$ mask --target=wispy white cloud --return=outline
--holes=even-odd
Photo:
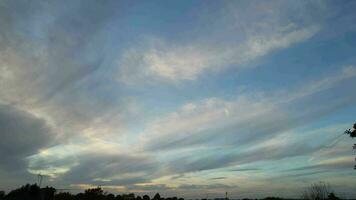
[[[193,42],[189,44],[178,45],[171,45],[161,39],[151,40],[145,49],[137,48],[128,49],[124,52],[119,63],[119,80],[129,84],[138,81],[147,81],[159,80],[177,82],[187,80],[196,80],[202,73],[209,72],[219,71],[233,65],[237,69],[246,67],[246,63],[265,55],[275,50],[286,48],[294,44],[302,42],[314,36],[318,32],[319,27],[315,26],[300,28],[291,24],[285,27],[276,27],[277,30],[274,34],[250,36],[247,40],[240,43],[225,46],[210,44],[207,40],[207,44],[201,44]]]
[[[226,144],[243,144],[251,139],[251,137],[255,143],[259,138],[263,139],[271,136],[281,131],[290,129],[302,124],[307,123],[318,117],[320,113],[329,112],[340,107],[346,107],[349,105],[353,105],[352,101],[353,95],[345,91],[341,94],[345,96],[332,97],[323,99],[326,101],[315,106],[313,99],[320,100],[319,96],[329,90],[335,91],[344,85],[353,83],[352,78],[356,76],[354,67],[348,67],[333,75],[318,80],[305,83],[298,88],[291,90],[269,94],[253,95],[249,94],[239,95],[235,100],[225,100],[217,98],[211,98],[195,102],[187,103],[175,112],[169,114],[165,117],[158,119],[150,124],[141,134],[141,139],[145,147],[152,150],[183,148],[188,148],[191,146],[213,145]]]
[[[295,7],[279,2],[272,3],[261,3],[261,5],[246,5],[242,6],[226,4],[223,14],[219,15],[213,19],[209,16],[203,16],[213,31],[193,33],[194,37],[179,42],[169,40],[159,36],[145,36],[144,39],[128,48],[123,52],[118,62],[118,81],[128,84],[157,81],[171,82],[175,83],[188,80],[195,80],[206,73],[215,73],[230,67],[240,69],[253,66],[248,63],[277,50],[280,50],[305,41],[317,34],[323,26],[316,21],[309,20],[307,14],[290,17],[292,15],[288,12],[296,12],[293,8],[298,8],[298,13],[304,12],[305,8],[310,5],[296,3]],[[315,12],[321,12],[318,8]]]

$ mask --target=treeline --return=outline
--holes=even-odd
[[[100,187],[88,189],[81,193],[76,194],[72,194],[68,192],[57,192],[55,188],[51,187],[47,187],[41,188],[35,184],[32,185],[28,184],[17,189],[10,191],[7,195],[4,191],[0,191],[0,200],[184,200],[183,198],[171,197],[167,198],[163,198],[157,193],[152,199],[147,195],[140,196],[136,196],[132,193],[128,194],[115,195],[111,193],[104,192]],[[314,184],[304,192],[303,197],[300,199],[307,200],[340,200],[329,188],[327,185],[320,183],[318,184]],[[293,199],[286,199],[275,197],[267,197],[259,200],[291,200]],[[230,199],[224,198],[218,198],[214,200],[228,200]],[[241,199],[244,200],[257,200],[259,199]],[[200,199],[203,200],[208,200],[206,199]]]
[[[147,195],[140,196],[136,196],[132,193],[129,194],[115,195],[111,193],[104,192],[100,187],[88,189],[83,192],[85,193],[72,194],[68,192],[64,192],[56,193],[56,189],[52,187],[41,188],[35,184],[31,185],[27,184],[6,194],[2,191],[0,191],[0,200],[185,200],[182,198],[173,197],[167,198],[161,198],[158,192],[152,199]]]

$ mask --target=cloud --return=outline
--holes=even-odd
[[[48,173],[48,175],[54,177],[57,181],[66,183],[75,184],[113,185],[129,185],[139,183],[148,183],[158,168],[158,164],[154,158],[150,156],[121,154],[113,153],[95,152],[91,150],[91,151],[80,152],[73,156],[67,156],[60,158],[55,158],[52,162],[50,157],[34,158],[30,170],[33,171],[40,171],[45,174]],[[60,171],[57,169],[65,169],[64,171]]]
[[[126,123],[132,119],[135,114],[130,110],[133,96],[129,102],[118,90],[117,83],[111,83],[110,62],[112,58],[106,54],[110,45],[103,35],[107,29],[107,24],[111,22],[116,11],[121,10],[114,6],[115,2],[104,4],[93,1],[86,2],[82,1],[76,1],[68,3],[58,2],[45,3],[36,0],[29,4],[25,1],[14,2],[10,1],[2,1],[0,8],[0,23],[2,27],[0,34],[0,103],[13,105],[19,109],[28,111],[48,122],[58,135],[58,141],[65,143],[71,140],[75,140],[79,137],[91,137],[95,134],[106,137],[111,136],[117,138],[126,133]]]
[[[202,156],[198,158],[189,156],[185,156],[181,158],[179,158],[167,163],[167,171],[173,174],[180,173],[186,173],[216,169],[245,164],[249,164],[257,162],[266,161],[274,161],[279,160],[284,158],[288,158],[307,154],[316,151],[318,148],[302,144],[276,144],[274,145],[266,146],[259,148],[243,152],[226,152],[220,151],[212,153]],[[285,151],[286,147],[290,150]]]
[[[354,157],[350,156],[346,156],[342,157],[331,159],[321,161],[315,164],[310,165],[292,169],[289,170],[291,171],[301,171],[318,170],[322,170],[330,172],[337,170],[339,170],[352,169]]]
[[[146,192],[153,191],[163,191],[172,189],[172,188],[164,184],[149,184],[141,185],[138,184],[134,185],[130,185],[126,186],[127,189],[131,191],[142,191],[140,192],[144,191]]]
[[[233,149],[204,149],[204,155],[198,157],[192,156],[182,156],[168,162],[166,167],[168,172],[173,174],[188,173],[230,167],[238,166],[246,164],[253,164],[258,162],[267,163],[270,161],[280,161],[280,164],[286,164],[281,159],[291,158],[299,156],[309,156],[325,148],[325,144],[329,144],[335,140],[335,134],[338,138],[340,135],[340,130],[344,130],[345,124],[332,126],[305,132],[296,132],[292,131],[279,134],[269,138],[261,142],[257,142],[242,149],[238,148]],[[352,159],[348,156],[344,157],[319,161],[319,163],[314,165],[300,168],[300,170],[319,168],[324,171],[328,169],[333,169],[337,170],[344,169],[346,165],[350,166]],[[229,169],[229,171],[253,171],[263,172],[263,170],[258,168],[239,168],[237,169]],[[315,138],[324,138],[321,140],[315,141]],[[295,171],[298,169],[293,169],[289,171]]]
[[[324,115],[340,108],[354,105],[353,98],[355,97],[346,89],[354,83],[353,79],[356,75],[356,72],[353,67],[349,67],[331,76],[323,78],[319,80],[306,83],[298,88],[293,90],[278,92],[274,94],[254,96],[248,94],[244,95],[240,95],[235,99],[229,101],[216,98],[211,98],[195,102],[191,102],[184,105],[178,110],[152,122],[141,134],[141,139],[145,149],[153,151],[166,150],[188,149],[191,147],[211,147],[243,145],[249,145],[251,142],[256,143],[272,137],[277,134],[307,123],[319,118]]]
[[[300,156],[318,152],[336,138],[328,138],[340,130],[344,130],[344,126],[306,133],[299,137],[297,133],[288,133],[294,129],[307,124],[325,115],[341,108],[347,108],[354,105],[354,95],[349,92],[354,83],[353,79],[356,75],[354,67],[348,67],[333,75],[316,81],[308,82],[298,88],[284,92],[276,92],[275,97],[274,94],[251,97],[244,95],[234,100],[228,101],[214,98],[201,101],[188,103],[176,111],[150,124],[140,135],[144,151],[163,152],[160,157],[167,160],[166,174],[177,174],[214,169],[260,161],[277,160],[284,158]],[[313,141],[313,137],[320,137],[322,131],[329,134],[327,138],[324,134],[322,143]],[[170,155],[177,155],[178,153],[183,156],[177,156],[173,159]],[[183,155],[197,155],[202,153],[199,157]]]
[[[232,169],[231,171],[241,172],[248,171],[257,171],[261,169],[258,168],[241,168],[237,169]]]
[[[105,24],[110,10],[103,11],[101,7],[94,4],[82,3],[79,1],[63,6],[62,3],[53,3],[47,4],[39,1],[35,1],[29,4],[24,1],[12,2],[5,1],[1,7],[1,22],[4,26],[0,33],[1,45],[7,48],[1,48],[0,64],[0,69],[7,72],[1,81],[4,85],[6,89],[3,94],[10,101],[16,101],[16,99],[28,103],[32,103],[38,101],[47,101],[54,95],[74,86],[78,82],[97,70],[101,63],[97,56],[86,57],[89,52],[87,45],[95,42],[95,38]],[[98,13],[107,13],[104,15],[93,16],[88,13],[95,7]],[[74,31],[70,30],[75,24],[82,27]],[[64,10],[76,14],[72,15],[64,14]],[[81,12],[76,12],[83,6],[87,7]],[[12,12],[15,9],[20,12]],[[42,76],[38,77],[41,72]]]
[[[141,42],[126,49],[122,54],[118,62],[119,71],[118,76],[119,81],[126,84],[135,84],[155,82],[175,83],[195,80],[207,73],[217,73],[227,68],[241,69],[254,66],[248,64],[274,51],[286,48],[296,44],[301,43],[311,38],[317,34],[321,28],[317,22],[307,19],[310,14],[291,16],[289,11],[297,13],[305,12],[306,8],[312,6],[301,3],[294,7],[281,2],[267,3],[258,2],[263,5],[248,4],[244,5],[225,5],[223,10],[224,14],[219,15],[213,19],[209,16],[202,16],[209,24],[210,29],[206,32],[193,34],[192,38],[180,42],[167,40],[163,37],[157,36],[147,36]],[[323,12],[320,7],[316,6],[315,13]],[[270,7],[266,10],[263,6]]]
[[[141,80],[160,80],[176,82],[187,80],[195,80],[202,74],[209,71],[219,71],[233,64],[237,68],[244,68],[247,62],[268,54],[272,51],[288,47],[292,45],[306,40],[310,38],[318,32],[319,27],[310,27],[277,32],[271,36],[256,36],[241,44],[237,44],[231,47],[220,47],[206,46],[197,44],[181,45],[175,45],[171,47],[163,41],[159,39],[154,40],[146,50],[128,49],[123,55],[119,64],[120,65],[119,80],[125,83],[130,84]]]
[[[215,177],[213,178],[208,179],[210,180],[222,180],[228,178],[226,177]]]
[[[180,110],[154,122],[142,133],[141,137],[147,148],[151,150],[168,149],[173,149],[180,146],[187,146],[211,141],[211,137],[214,137],[215,132],[230,126],[238,125],[257,118],[264,120],[264,115],[269,111],[273,109],[273,105],[263,101],[259,102],[253,102],[243,96],[235,101],[231,102],[213,98],[193,103],[189,103],[183,106]],[[214,143],[218,141],[215,139]],[[161,142],[163,139],[165,142]]]
[[[0,130],[1,134],[0,145],[1,160],[0,165],[0,171],[4,170],[6,172],[13,175],[13,179],[15,179],[16,175],[20,176],[24,174],[28,175],[26,171],[27,164],[27,157],[38,153],[42,149],[47,147],[54,143],[56,135],[48,125],[44,119],[38,118],[27,111],[21,110],[9,105],[0,104]]]
[[[213,184],[205,185],[189,184],[183,184],[179,186],[178,189],[188,190],[205,189],[209,190],[210,189],[224,189],[233,188],[237,188],[237,187],[235,184],[234,186],[223,184]]]

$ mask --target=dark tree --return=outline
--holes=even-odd
[[[345,133],[345,134],[349,134],[351,138],[352,138],[356,137],[356,122],[353,126],[353,130],[351,132],[351,129],[346,130]]]
[[[276,197],[267,197],[262,200],[284,200],[282,198]]]
[[[23,186],[20,188],[13,190],[6,195],[5,198],[7,200],[36,200],[40,199],[40,189],[36,184],[32,185],[26,184],[28,185]]]
[[[52,187],[48,187],[48,186],[44,188],[39,189],[41,190],[40,191],[41,200],[53,200],[56,190]]]
[[[85,197],[84,193],[79,193],[75,195],[75,198],[76,200],[80,200],[84,199],[84,195]]]
[[[332,191],[328,196],[328,200],[340,200],[340,198],[338,198]]]
[[[123,194],[122,197],[123,200],[135,200],[135,195],[132,193],[128,194]]]
[[[0,200],[4,199],[5,195],[5,192],[4,191],[0,191]]]
[[[332,193],[329,185],[322,182],[314,184],[313,184],[309,187],[303,192],[303,199],[308,200],[324,200],[328,199],[328,196]]]
[[[161,198],[159,193],[156,193],[153,198],[153,200],[160,200]]]
[[[84,200],[104,200],[105,198],[104,191],[99,187],[95,188],[85,190],[84,195]]]
[[[356,137],[356,122],[353,126],[353,130],[351,132],[351,129],[349,129],[344,132],[346,134],[350,134],[348,135],[352,138]],[[353,149],[356,150],[356,144],[354,144]],[[356,170],[356,165],[354,165],[354,169]],[[355,159],[356,161],[356,158]]]
[[[155,194],[154,198],[150,199],[151,198],[147,195],[142,196],[144,197],[138,196],[136,198],[134,193],[118,195],[116,196],[113,194],[105,192],[99,187],[95,188],[91,188],[84,191],[84,193],[79,193],[75,195],[68,192],[61,192],[56,195],[56,188],[49,187],[41,188],[35,184],[32,185],[28,184],[17,189],[13,190],[6,195],[4,191],[0,191],[0,200],[184,200],[183,198],[171,197],[165,199],[161,197],[159,193]],[[328,200],[338,200],[331,195]]]
[[[76,199],[75,196],[67,192],[64,192],[56,194],[54,199],[57,200],[74,200]]]
[[[106,197],[106,200],[115,200],[115,195],[110,193],[110,195],[109,193]]]

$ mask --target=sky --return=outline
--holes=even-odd
[[[113,1],[73,0],[51,1],[1,0],[0,8],[0,190],[8,191],[26,183],[36,183],[38,173],[44,176],[42,185],[48,185],[75,193],[90,187],[100,186],[105,190],[116,193],[154,194],[158,192],[163,196],[178,196],[188,198],[224,197],[226,191],[230,198],[258,198],[269,196],[298,198],[305,188],[321,181],[329,184],[339,197],[356,198],[353,143],[343,132],[355,123],[356,101],[356,1],[274,1],[185,1]]]

